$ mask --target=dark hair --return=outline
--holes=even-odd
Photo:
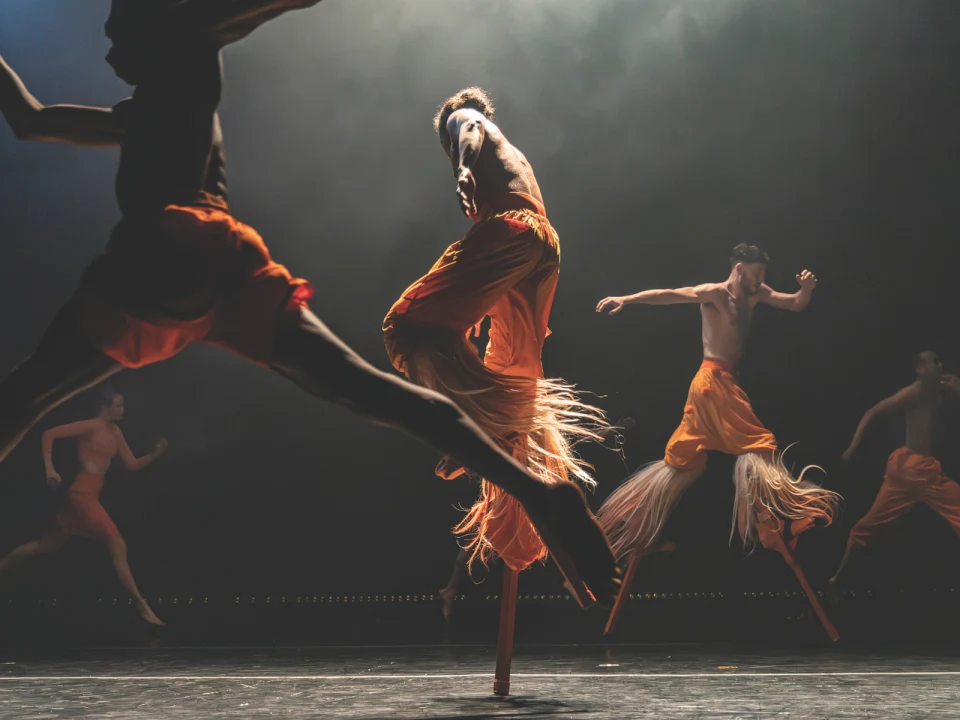
[[[770,259],[768,254],[756,246],[745,243],[741,243],[733,248],[730,258],[731,266],[732,267],[739,263],[749,264],[753,263],[757,263],[765,265],[769,264]]]
[[[101,389],[98,394],[98,409],[102,409],[111,406],[116,398],[123,395],[122,394],[112,389]]]
[[[442,143],[445,147],[450,144],[450,139],[446,129],[447,122],[451,114],[465,107],[470,107],[480,112],[487,118],[492,120],[495,113],[495,108],[488,94],[481,87],[470,87],[461,90],[446,100],[440,107],[433,119],[434,128],[438,133]]]

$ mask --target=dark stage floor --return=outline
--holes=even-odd
[[[154,650],[108,649],[60,652],[5,651],[0,669],[0,718],[473,718],[527,717],[532,718],[957,718],[960,713],[960,658],[945,656],[862,654],[839,649],[790,652],[741,651],[729,646],[666,645],[520,646],[515,657],[512,696],[500,699],[490,694],[495,653],[492,647],[455,646],[265,649],[246,648]]]

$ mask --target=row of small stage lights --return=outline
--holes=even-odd
[[[296,606],[366,604],[370,605],[430,602],[438,602],[440,598],[436,594],[410,595],[342,596],[303,596],[291,597],[281,596],[217,598],[213,604],[227,604],[247,606],[269,605],[276,606]],[[646,601],[711,600],[738,597],[724,592],[688,592],[684,593],[629,593],[629,601]],[[159,597],[147,600],[159,606],[168,605],[211,605],[210,598],[179,597],[167,598]],[[745,592],[738,595],[745,598],[782,599],[805,598],[803,591],[761,592]],[[556,595],[518,595],[518,602],[564,601],[572,602],[573,598],[569,594]],[[131,598],[97,598],[97,605],[109,605],[132,604]],[[57,606],[58,598],[36,599],[37,606]],[[499,602],[501,596],[494,594],[485,596],[484,601]],[[840,594],[844,597],[858,597],[857,591],[844,590]],[[860,597],[875,597],[875,590],[866,590],[859,593]],[[466,595],[458,595],[455,599],[462,602],[468,599]],[[7,606],[14,605],[14,599],[8,598]],[[955,589],[947,589],[942,592],[955,593]],[[902,588],[898,594],[906,594]],[[933,589],[933,593],[938,593],[938,589]],[[480,598],[470,598],[472,602]]]

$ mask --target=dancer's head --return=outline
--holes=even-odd
[[[151,22],[151,17],[155,17],[157,4],[156,0],[112,0],[110,13],[105,26],[105,32],[112,44],[105,58],[120,79],[131,85],[137,85],[141,80],[144,65],[143,48]]]
[[[750,295],[760,292],[765,280],[766,267],[769,262],[769,255],[756,246],[742,243],[733,248],[730,259],[732,272],[741,291],[746,295]]]
[[[109,422],[119,422],[124,417],[125,409],[123,396],[116,392],[109,390],[104,390],[100,392],[99,401],[99,416]]]
[[[434,118],[434,129],[438,132],[440,140],[445,152],[450,155],[452,144],[447,128],[447,123],[451,115],[458,110],[466,108],[476,110],[490,120],[494,118],[495,109],[489,95],[480,87],[470,87],[461,90],[446,100],[439,109]]]
[[[943,374],[943,366],[941,361],[937,354],[930,350],[926,350],[917,354],[914,358],[914,368],[917,378],[922,381],[926,381],[939,382]]]

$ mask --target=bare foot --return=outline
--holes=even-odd
[[[450,623],[452,612],[452,608],[456,595],[455,589],[448,588],[444,588],[439,591],[439,594],[442,605],[442,614],[445,622],[448,626]]]
[[[541,508],[525,506],[531,521],[572,590],[573,595],[582,607],[596,601],[603,605],[611,605],[618,595],[621,583],[621,574],[609,545],[598,523],[587,507],[582,492],[569,481],[546,487],[546,506]]]
[[[148,623],[160,627],[165,627],[166,623],[159,619],[147,603],[145,599],[142,598],[135,602],[139,615]]]

